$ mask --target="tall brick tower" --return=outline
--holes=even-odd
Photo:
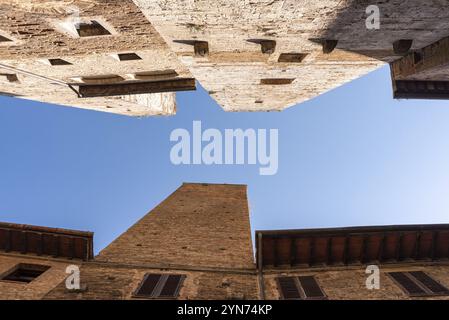
[[[182,299],[258,299],[257,280],[252,246],[246,186],[236,185],[183,184],[180,188],[103,250],[95,259],[83,264],[81,268],[81,283],[86,286],[83,290],[68,292],[62,284],[50,293],[46,298],[87,299],[171,298],[178,297]]]

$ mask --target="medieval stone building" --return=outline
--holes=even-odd
[[[195,82],[187,68],[181,64],[151,24],[131,0],[101,1],[82,0],[68,1],[63,0],[53,1],[0,0],[0,94],[52,103],[134,116],[174,114],[176,109],[174,92],[182,90],[195,90]]]
[[[180,188],[94,257],[91,233],[11,224],[0,224],[0,299],[417,299],[448,299],[449,292],[449,225],[400,226],[274,231],[256,231],[256,254],[254,258],[249,219],[249,211],[245,185],[183,184]],[[80,266],[81,286],[77,289],[68,289],[65,284],[66,268],[72,265]],[[380,269],[380,288],[371,290],[366,287],[366,265],[377,265]]]
[[[195,77],[225,111],[276,111],[306,101],[363,75],[387,63],[392,63],[392,77],[394,98],[447,98],[448,92],[446,69],[446,44],[449,33],[449,0],[370,1],[340,0],[301,1],[295,0],[133,0],[114,1],[98,0],[48,0],[42,1],[0,0],[0,94],[127,115],[170,115],[175,113],[175,91],[195,89]],[[367,7],[374,5],[379,9],[379,29],[368,28],[366,23],[370,16]]]
[[[173,50],[201,84],[226,111],[265,111],[280,110],[310,99],[370,72],[381,66],[392,62],[449,36],[449,1],[393,0],[384,1],[338,0],[303,1],[293,0],[222,0],[212,2],[207,0],[134,0]],[[372,11],[366,9],[370,6],[377,6],[379,15],[379,29],[368,28]],[[432,78],[436,70],[445,73],[441,59],[432,64],[433,70],[428,74]],[[430,60],[436,59],[430,54],[425,57]]]

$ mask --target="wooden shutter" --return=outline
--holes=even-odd
[[[135,295],[140,296],[154,297],[153,296],[153,294],[158,284],[161,277],[161,275],[157,274],[147,274],[144,279],[137,291]]]
[[[277,280],[282,299],[288,300],[295,299],[301,299],[296,277],[279,277]]]
[[[321,299],[326,298],[326,296],[316,280],[314,276],[299,276],[298,279],[303,290],[304,291],[305,299]]]
[[[409,296],[419,296],[426,295],[426,291],[422,288],[410,277],[404,272],[394,272],[389,274],[402,288]]]
[[[165,298],[176,298],[178,295],[179,289],[184,276],[178,275],[169,275],[166,280],[164,285],[161,290],[161,292],[159,296]]]
[[[185,276],[181,275],[157,274],[147,274],[142,282],[140,286],[136,291],[134,295],[137,297],[150,298],[177,298],[183,279],[184,280]]]
[[[319,285],[314,276],[301,276],[297,277],[280,277],[277,279],[279,288],[282,298],[287,300],[296,299],[325,299],[327,298],[325,294]]]
[[[424,272],[420,271],[415,271],[417,272],[410,272],[410,275],[414,277],[420,283],[426,288],[428,289],[429,293],[438,295],[441,294],[449,294],[449,290]]]
[[[422,296],[445,295],[449,295],[449,290],[424,272],[420,271],[415,271],[411,272],[398,272],[390,273],[390,275],[402,288],[409,296]]]

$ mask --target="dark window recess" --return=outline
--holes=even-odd
[[[0,77],[4,77],[8,82],[19,82],[19,80],[17,74],[1,73],[0,72]]]
[[[291,63],[298,63],[302,62],[307,55],[308,54],[300,53],[281,53],[279,57],[278,62]]]
[[[276,45],[276,41],[275,40],[259,39],[249,39],[246,41],[254,43],[259,44],[261,45],[261,49],[262,53],[267,54],[271,54],[275,52]]]
[[[395,54],[400,55],[404,55],[408,53],[412,46],[413,42],[413,40],[409,39],[400,39],[402,40],[398,40],[393,43],[393,49]]]
[[[50,59],[48,60],[51,65],[54,66],[71,65],[73,64],[67,61],[62,59],[57,58],[55,59]]]
[[[282,298],[288,300],[297,299],[301,299],[305,300],[310,299],[326,299],[326,296],[316,280],[314,276],[301,276],[299,277],[282,277],[278,278],[278,284],[281,294]]]
[[[315,278],[316,277],[310,276],[302,276],[298,278],[305,295],[305,298],[312,299],[316,299],[325,298],[325,295]]]
[[[12,40],[4,36],[0,35],[0,42],[12,42]]]
[[[207,41],[191,40],[175,40],[172,42],[176,43],[180,43],[193,46],[194,48],[194,52],[196,56],[207,56],[209,53],[209,46]]]
[[[338,44],[338,40],[326,39],[322,41],[322,45],[323,53],[325,54],[329,54],[334,51]]]
[[[445,287],[422,271],[418,271],[414,272],[394,272],[389,274],[399,285],[406,294],[410,296],[422,296],[445,295],[449,295],[449,290]]]
[[[415,271],[417,272],[410,272],[411,275],[430,291],[434,294],[442,294],[447,295],[449,294],[449,290],[424,272],[420,271]]]
[[[179,291],[182,284],[185,278],[185,275],[151,274],[147,274],[137,290],[135,291],[134,296],[144,298],[156,298],[173,299],[178,297]]]
[[[97,21],[92,21],[89,23],[80,23],[76,25],[76,28],[79,36],[82,37],[103,36],[112,34],[108,31],[108,30]]]
[[[277,279],[282,298],[282,299],[286,300],[297,299],[301,299],[298,286],[297,279],[296,277],[281,277]]]
[[[269,78],[265,79],[261,79],[260,84],[265,85],[286,85],[291,84],[294,80],[294,78]]]
[[[195,55],[200,56],[205,56],[209,54],[209,49],[208,42],[204,41],[196,41],[194,45],[194,49]]]
[[[135,53],[122,53],[117,55],[120,61],[125,61],[138,60],[142,60],[142,58],[138,55]]]
[[[1,279],[2,280],[12,281],[16,282],[29,283],[41,275],[45,272],[51,267],[42,265],[25,264],[19,264],[10,272]]]

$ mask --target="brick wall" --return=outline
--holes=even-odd
[[[97,261],[123,263],[144,264],[186,265],[191,266],[254,269],[254,264],[246,186],[228,185],[184,184],[160,204],[102,251],[96,259]]]
[[[66,290],[63,283],[46,295],[44,299],[80,299],[84,300],[93,299],[105,299],[109,300],[122,299],[134,299],[133,294],[147,273],[164,274],[177,274],[184,275],[185,279],[179,293],[179,299],[185,300],[194,299],[199,299],[203,300],[212,299],[258,299],[258,293],[256,276],[253,274],[241,274],[230,271],[208,271],[176,270],[139,268],[128,266],[119,266],[111,263],[106,264],[86,263],[81,267],[81,283],[87,285],[87,290],[83,292],[73,293]]]
[[[46,296],[46,299],[130,299],[146,273],[162,273],[181,274],[187,276],[180,291],[180,299],[258,299],[258,289],[253,254],[246,186],[231,185],[184,184],[181,187],[98,254],[94,261],[85,263],[81,269],[81,282],[87,285],[87,291],[78,293],[69,293],[62,284]]]
[[[42,258],[34,258],[23,255],[12,255],[0,254],[0,279],[11,270],[19,263],[43,265],[51,268],[30,283],[23,283],[11,282],[0,280],[0,300],[14,300],[19,299],[21,300],[30,299],[34,300],[41,299],[49,292],[64,281],[67,276],[65,272],[67,266],[73,264],[78,264],[75,261],[67,262]]]
[[[407,300],[411,299],[399,288],[387,274],[389,272],[394,272],[401,271],[405,272],[412,271],[424,271],[436,280],[440,282],[445,286],[449,288],[449,265],[435,265],[431,266],[417,265],[393,265],[381,267],[380,286],[380,290],[367,290],[365,283],[368,275],[365,272],[365,267],[355,268],[356,267],[325,269],[297,271],[299,270],[267,274],[264,278],[266,299],[279,299],[280,295],[277,286],[276,278],[279,276],[288,276],[311,275],[315,276],[321,287],[330,300],[362,300],[369,299],[380,300],[384,299],[393,300],[399,299],[403,300]],[[430,298],[418,298],[421,299],[442,299],[447,300],[449,297],[434,297]]]

